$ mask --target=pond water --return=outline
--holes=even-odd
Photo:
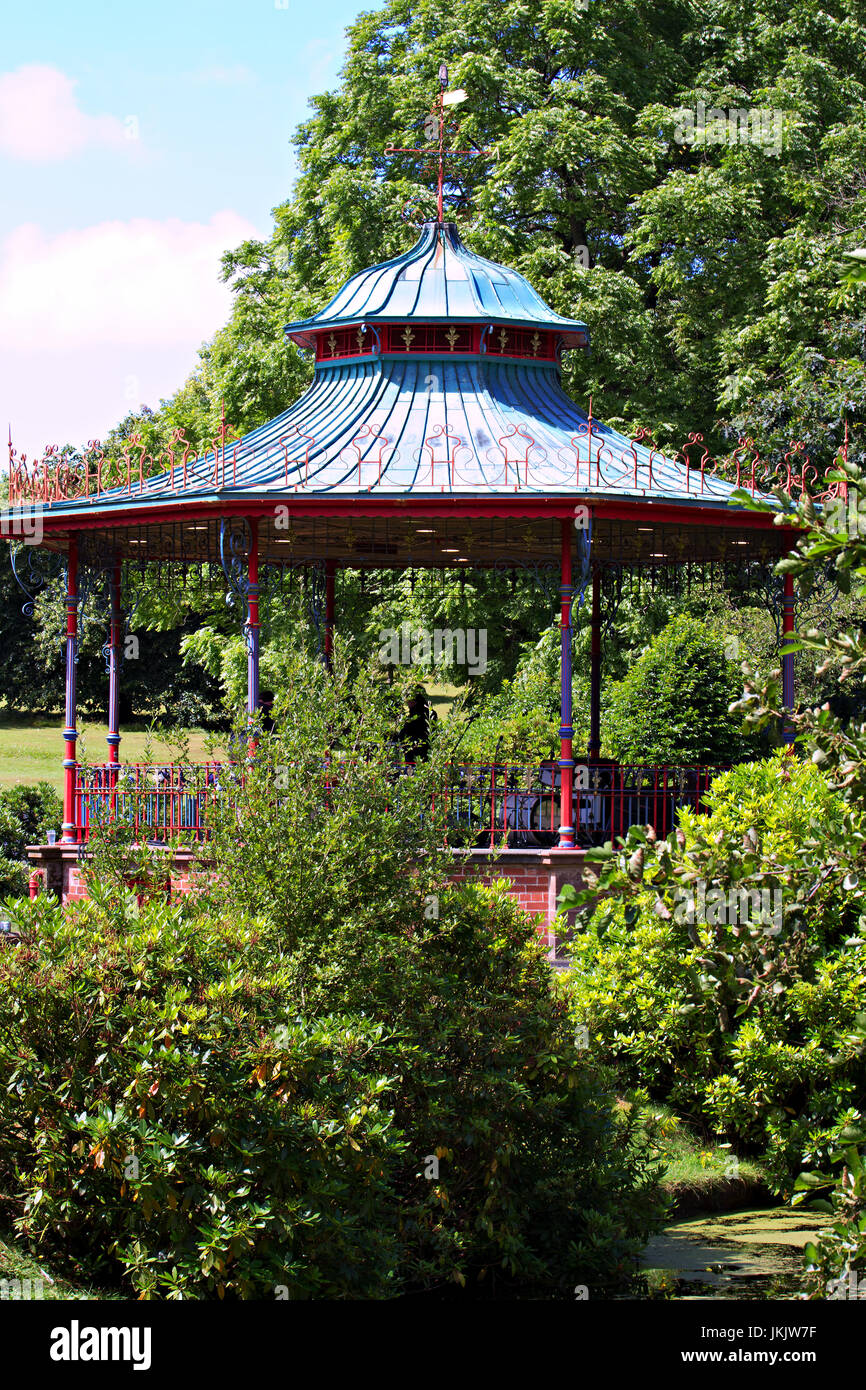
[[[673,1223],[649,1243],[644,1254],[643,1266],[649,1297],[684,1299],[730,1299],[795,1298],[801,1289],[802,1251],[807,1240],[814,1239],[820,1223],[815,1214],[783,1207],[710,1214]]]

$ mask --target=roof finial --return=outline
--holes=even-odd
[[[428,160],[436,159],[437,177],[437,217],[440,227],[444,221],[444,168],[446,160],[489,155],[493,152],[485,148],[474,147],[470,149],[445,149],[446,126],[445,115],[446,108],[456,106],[466,100],[467,94],[464,89],[447,90],[449,75],[447,64],[443,61],[439,67],[439,92],[430,113],[424,121],[424,134],[432,144],[425,148],[385,146],[385,155],[404,154],[418,156]],[[455,120],[450,134],[457,135],[459,128]]]
[[[439,224],[443,224],[443,201],[444,167],[443,151],[444,143],[444,103],[448,80],[448,68],[444,62],[440,64],[439,73],[440,90],[439,99],[439,132],[438,165],[437,199],[438,219]]]

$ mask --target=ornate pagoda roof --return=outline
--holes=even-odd
[[[454,223],[427,221],[416,244],[408,252],[352,276],[325,307],[311,318],[286,325],[286,336],[303,348],[313,348],[320,330],[338,327],[407,323],[417,320],[429,323],[487,323],[558,332],[566,347],[584,346],[589,340],[585,323],[560,316],[544,302],[529,282],[518,272],[477,255],[464,244]]]
[[[737,482],[716,473],[698,434],[677,454],[667,455],[592,418],[561,389],[560,351],[587,342],[586,326],[552,311],[522,276],[469,252],[451,223],[426,223],[412,250],[351,279],[319,314],[287,327],[288,337],[315,352],[314,379],[305,393],[277,417],[232,442],[223,435],[203,457],[191,457],[178,442],[157,473],[133,445],[121,464],[90,458],[75,474],[52,457],[31,473],[12,464],[12,503],[41,502],[49,547],[80,527],[110,531],[113,547],[156,546],[159,528],[181,527],[184,546],[208,542],[209,518],[257,513],[264,543],[276,549],[285,543],[274,519],[281,503],[308,528],[308,554],[333,553],[343,526],[345,544],[356,518],[375,516],[403,538],[353,540],[350,549],[367,554],[419,554],[420,536],[409,524],[411,516],[535,517],[536,532],[524,538],[527,555],[558,545],[557,521],[584,503],[593,511],[596,542],[613,557],[641,554],[651,563],[670,556],[673,543],[657,544],[652,528],[672,525],[702,532],[705,553],[725,554],[723,531],[740,527],[739,546],[768,545],[771,519],[727,504],[739,482],[757,493],[756,459],[745,459]],[[331,529],[323,542],[315,517],[326,518]],[[127,545],[117,530],[143,528]],[[490,540],[490,553],[514,543]],[[441,556],[430,541],[428,561]]]

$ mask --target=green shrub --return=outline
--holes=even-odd
[[[866,985],[866,951],[838,880],[823,872],[827,848],[840,833],[844,806],[813,763],[798,763],[783,755],[736,768],[715,780],[710,815],[680,814],[682,845],[677,876],[654,883],[648,853],[635,841],[630,851],[636,880],[646,875],[631,899],[605,898],[575,941],[569,982],[576,1019],[588,1029],[592,1044],[625,1086],[646,1086],[653,1097],[765,1159],[779,1188],[789,1187],[806,1154],[819,1157],[828,1153],[862,1095],[866,1070],[857,1045],[837,1042],[850,1028]],[[718,923],[689,910],[689,894],[697,901],[701,879],[727,893],[763,887],[782,899],[768,898],[771,914],[743,922],[739,910]]]
[[[838,1144],[830,1155],[829,1172],[820,1172],[813,1168],[799,1175],[792,1203],[795,1207],[807,1201],[813,1208],[830,1213],[832,1219],[822,1229],[814,1242],[807,1242],[804,1251],[806,1297],[813,1299],[861,1300],[866,1292],[866,1166],[863,1159],[866,1141],[861,1114],[857,1113],[851,1124],[841,1131]],[[866,1015],[860,1015],[855,1030],[862,1043],[866,1043]]]
[[[153,905],[118,928],[89,903],[64,913],[43,898],[17,915],[22,944],[0,954],[0,1059],[4,1096],[0,1125],[4,1192],[13,1192],[19,1228],[37,1251],[54,1247],[102,1280],[124,1273],[139,1295],[173,1297],[274,1296],[274,1285],[286,1285],[293,1298],[380,1294],[388,1289],[397,1238],[392,1194],[384,1177],[388,1151],[403,1152],[387,1103],[393,1079],[374,1062],[383,1031],[363,1017],[296,1019],[281,964],[265,951],[252,923],[222,922],[194,915],[187,905]]]
[[[565,1005],[551,994],[546,963],[525,920],[504,895],[470,887],[443,895],[440,921],[341,961],[337,946],[299,1000],[297,961],[265,924],[207,917],[192,904],[152,904],[118,924],[89,902],[64,912],[42,899],[17,911],[21,945],[0,954],[0,1063],[4,1084],[0,1145],[3,1183],[21,1230],[37,1251],[71,1255],[95,1279],[125,1278],[144,1297],[270,1297],[283,1285],[291,1297],[373,1297],[470,1281],[482,1294],[509,1286],[564,1298],[577,1282],[599,1290],[623,1282],[658,1211],[651,1172],[638,1156],[631,1122],[619,1116],[573,1043]]]
[[[43,841],[48,828],[60,831],[63,815],[61,800],[48,782],[41,782],[32,786],[16,786],[0,791],[0,896],[19,895],[26,891],[30,867],[26,859],[26,845]]]
[[[62,913],[42,899],[17,909],[21,946],[0,953],[0,1179],[21,1229],[38,1250],[68,1252],[96,1278],[118,1278],[144,1297],[271,1297],[280,1285],[293,1297],[383,1297],[422,1290],[571,1298],[578,1283],[597,1293],[624,1287],[661,1209],[655,1174],[634,1125],[581,1049],[531,922],[500,889],[449,885],[434,799],[450,751],[440,731],[427,766],[397,777],[387,739],[394,715],[388,692],[366,678],[350,686],[338,661],[333,679],[311,662],[300,674],[308,698],[279,715],[280,733],[263,742],[242,794],[213,813],[211,888],[180,905],[113,889]]]
[[[671,620],[632,665],[624,679],[610,688],[604,707],[603,744],[613,757],[622,762],[666,763],[676,765],[731,763],[744,755],[746,745],[737,721],[728,713],[729,706],[742,692],[742,678],[736,664],[726,658],[723,639],[708,630],[705,623],[682,613]]]
[[[61,799],[49,782],[42,781],[36,784],[10,787],[0,792],[0,806],[7,808],[18,824],[19,830],[14,840],[2,839],[3,851],[11,858],[24,859],[26,845],[44,842],[46,831],[53,830],[60,832],[63,818],[63,805]]]

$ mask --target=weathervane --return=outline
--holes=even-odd
[[[429,159],[436,158],[438,163],[437,198],[438,222],[442,225],[443,219],[444,165],[446,160],[491,155],[491,150],[477,147],[469,149],[445,149],[446,122],[445,117],[446,108],[455,107],[467,99],[467,93],[463,88],[448,91],[448,66],[443,62],[439,69],[439,94],[424,123],[424,135],[432,142],[437,141],[435,148],[405,148],[386,145],[385,155],[400,154],[414,155]],[[449,133],[456,135],[460,127],[453,121]]]

